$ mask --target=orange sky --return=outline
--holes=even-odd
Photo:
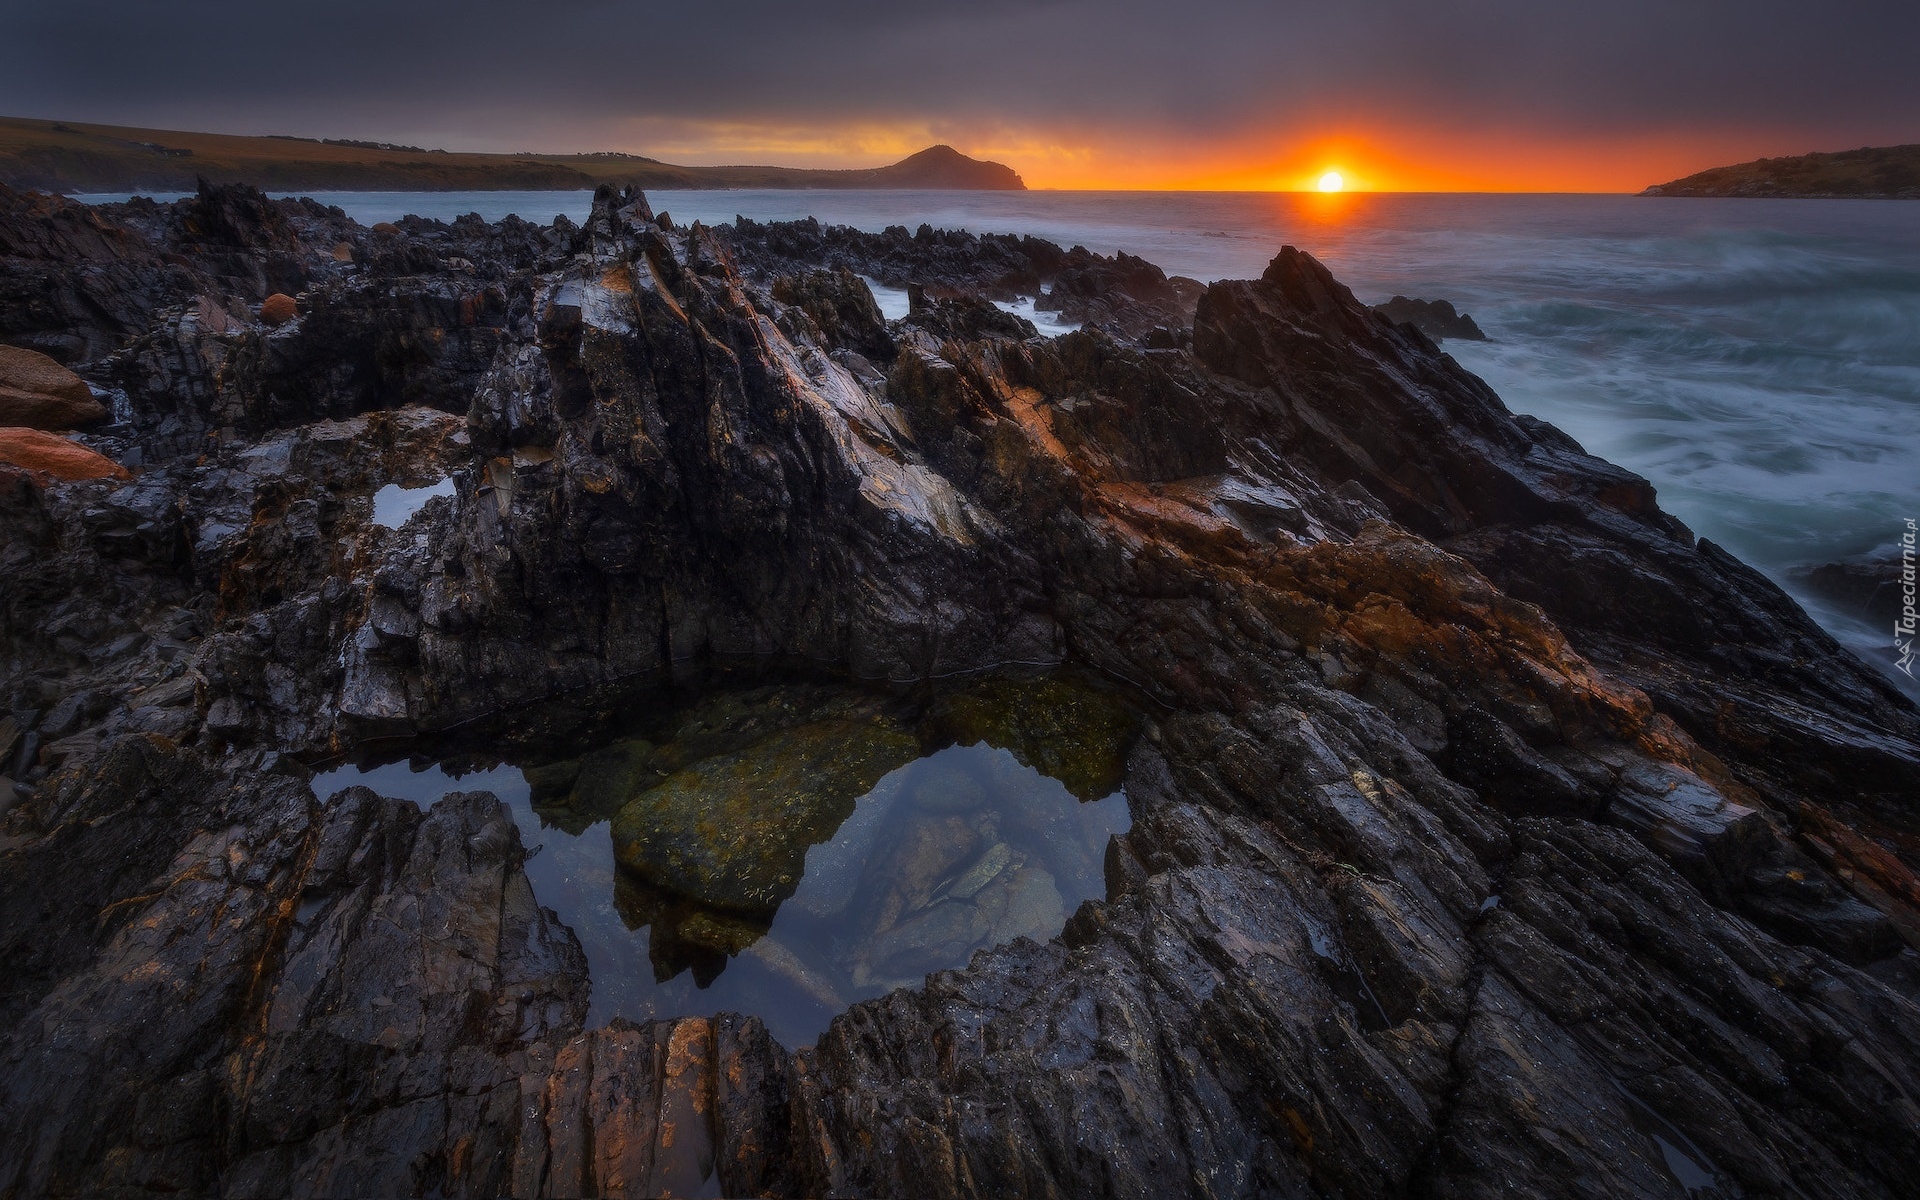
[[[1820,145],[1817,135],[1733,130],[1579,137],[1497,129],[1423,128],[1403,123],[1377,129],[1354,125],[1318,132],[1239,133],[1201,140],[1130,130],[1122,137],[1103,129],[1064,134],[1030,127],[970,127],[959,125],[784,127],[768,123],[635,122],[618,137],[629,149],[668,161],[703,165],[757,163],[834,167],[880,165],[941,141],[979,158],[1001,161],[1017,170],[1030,188],[1181,190],[1312,190],[1323,171],[1339,170],[1348,190],[1630,192],[1707,168],[1762,157],[1845,147]]]
[[[1153,157],[1098,154],[1056,158],[1038,154],[1021,169],[1029,186],[1067,188],[1151,188],[1222,190],[1312,190],[1323,171],[1338,170],[1347,190],[1418,191],[1638,192],[1644,187],[1709,167],[1768,154],[1767,143],[1706,137],[1643,138],[1579,142],[1518,135],[1451,136],[1400,129],[1385,132],[1345,131],[1275,144],[1258,138],[1220,146],[1164,147]]]

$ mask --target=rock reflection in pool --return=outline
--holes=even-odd
[[[875,766],[899,748],[888,731],[867,730],[826,761],[857,779],[864,770],[878,776],[808,849],[797,879],[757,894],[760,910],[704,903],[687,895],[690,874],[683,853],[662,856],[683,872],[664,881],[616,866],[613,822],[573,823],[577,833],[543,822],[523,773],[509,766],[453,777],[437,766],[415,771],[400,763],[363,772],[347,766],[315,777],[314,788],[321,797],[356,783],[429,805],[449,790],[491,790],[510,805],[527,847],[541,847],[526,864],[536,895],[580,937],[592,971],[591,1023],[732,1011],[758,1015],[788,1047],[809,1044],[849,1005],[902,986],[918,986],[928,972],[964,966],[975,950],[1026,936],[1042,941],[1058,933],[1079,903],[1102,895],[1106,839],[1131,825],[1123,792],[1081,802],[1062,784],[985,742],[942,749],[881,773]],[[752,758],[760,744],[746,754],[716,756],[691,766],[772,775],[763,781],[791,789],[792,782]],[[818,820],[803,798],[794,807]]]

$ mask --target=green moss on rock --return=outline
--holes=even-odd
[[[1033,679],[992,677],[940,698],[929,711],[926,728],[931,741],[969,746],[980,742],[1009,751],[1024,765],[1062,782],[1073,795],[1085,801],[1105,797],[1122,786],[1127,752],[1136,730],[1136,719],[1114,694],[1061,673]]]
[[[853,810],[856,801],[886,774],[917,756],[918,740],[889,719],[871,717],[861,720],[828,719],[781,731],[742,751],[706,758],[636,796],[620,810],[612,829],[615,857],[621,867],[661,888],[712,907],[748,913],[771,913],[798,885],[809,846],[828,838]]]

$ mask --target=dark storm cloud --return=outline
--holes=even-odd
[[[436,129],[484,115],[526,130],[601,126],[629,116],[696,121],[986,120],[1090,127],[1140,121],[1162,131],[1255,128],[1281,114],[1332,117],[1393,114],[1573,132],[1643,131],[1713,124],[1827,130],[1840,137],[1920,139],[1920,87],[1915,87],[1912,48],[1920,43],[1920,7],[1909,0],[1699,0],[1552,3],[1545,0],[1354,0],[1305,4],[1268,0],[977,0],[969,4],[866,0],[657,4],[606,0],[349,0],[328,4],[265,5],[224,0],[68,0],[58,3],[0,0],[0,112],[154,124],[194,122],[248,130]]]

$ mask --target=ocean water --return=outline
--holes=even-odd
[[[1444,345],[1461,363],[1487,380],[1513,409],[1554,422],[1593,452],[1650,478],[1667,510],[1776,579],[1842,641],[1918,697],[1920,689],[1894,669],[1892,630],[1808,590],[1799,572],[1810,566],[1865,555],[1895,555],[1905,519],[1920,516],[1920,204],[1908,201],[1646,199],[1626,196],[1172,193],[680,191],[650,196],[680,222],[812,217],[872,230],[895,224],[1031,234],[1105,253],[1123,250],[1200,280],[1257,276],[1283,243],[1315,253],[1367,303],[1397,294],[1450,300],[1474,316],[1492,341]],[[336,193],[316,197],[367,223],[417,213],[583,217],[588,193]]]

